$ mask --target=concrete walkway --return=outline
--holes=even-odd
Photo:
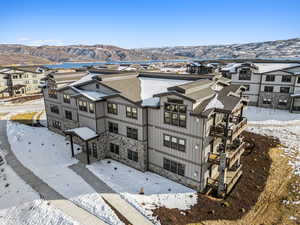
[[[132,206],[126,201],[122,198],[121,198],[119,194],[109,193],[107,194],[102,194],[103,199],[105,200],[129,221],[131,224],[136,225],[153,225],[153,223],[151,222],[145,217],[141,214]]]
[[[107,201],[110,205],[127,219],[131,224],[136,225],[154,225],[145,217],[131,205],[112,189],[96,176],[91,172],[87,169],[83,163],[80,162],[78,163],[70,166],[69,169],[70,168],[80,176],[91,186],[99,193],[100,193],[103,199]]]
[[[81,176],[83,180],[91,186],[95,190],[99,193],[117,193],[96,176],[86,168],[84,164],[80,162],[76,163],[78,164],[74,164],[68,167],[71,169],[80,176]]]
[[[87,211],[75,205],[75,204],[68,200],[64,200],[60,199],[61,200],[53,200],[52,199],[51,204],[62,211],[67,215],[68,215],[78,222],[83,225],[108,225],[108,224],[104,222],[97,217],[91,214]]]
[[[6,128],[7,122],[6,120],[0,120],[0,143],[1,141],[0,147],[5,151],[6,155],[5,157],[7,162],[20,178],[22,179],[29,185],[38,193],[39,193],[42,199],[49,200],[53,206],[54,206],[83,225],[108,225],[105,223],[101,220],[87,211],[79,207],[70,201],[65,198],[53,189],[28,169],[22,165],[22,164],[16,157],[13,153],[11,149],[10,145],[8,141],[7,132]]]

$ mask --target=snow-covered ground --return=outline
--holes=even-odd
[[[43,99],[40,99],[36,100],[30,101],[23,103],[8,103],[0,104],[0,113],[16,113],[29,112],[40,111],[44,110],[44,101]]]
[[[136,208],[143,214],[156,223],[159,224],[158,218],[154,218],[151,210],[161,206],[164,206],[168,208],[177,208],[183,210],[189,209],[192,206],[197,203],[197,195],[195,191],[182,185],[165,178],[153,173],[149,172],[144,173],[113,160],[104,160],[92,164],[86,167],[113,189],[121,194],[121,196]],[[139,194],[142,189],[144,194]]]
[[[282,125],[289,124],[293,122],[300,122],[300,114],[292,113],[286,110],[273,109],[256,107],[252,106],[248,106],[246,110],[245,111],[245,115],[250,123],[253,124],[263,124],[278,125]]]
[[[52,206],[48,201],[40,200],[32,201],[6,209],[0,211],[0,225],[80,225],[79,223],[63,213],[63,212]]]
[[[59,193],[103,220],[111,224],[123,224],[108,205],[103,200],[101,196],[79,176],[68,167],[78,161],[71,157],[70,146],[66,144],[64,137],[49,131],[48,128],[32,127],[9,121],[7,127],[9,142],[14,153],[19,160],[36,175]]]
[[[1,169],[0,172],[0,210],[12,207],[21,204],[38,199],[40,199],[39,195],[28,185],[14,172],[10,166],[7,165]]]
[[[75,221],[71,218],[59,210],[51,206],[46,200],[41,200],[39,194],[37,193],[18,176],[9,165],[1,166],[0,173],[0,225],[34,225],[38,224],[81,225]],[[0,149],[1,153],[3,151]]]

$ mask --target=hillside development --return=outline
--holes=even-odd
[[[224,199],[215,198],[214,192],[208,195],[198,194],[193,190],[150,172],[141,172],[110,159],[92,163],[87,169],[94,174],[94,178],[102,181],[112,189],[139,212],[155,224],[220,224],[262,224],[295,224],[299,221],[300,205],[300,178],[299,137],[300,131],[299,124],[300,116],[296,114],[291,114],[286,111],[270,110],[253,107],[249,107],[245,112],[249,122],[249,128],[242,133],[247,144],[246,150],[240,159],[243,166],[243,175],[229,195]],[[43,181],[47,182],[50,187],[62,194],[69,200],[108,224],[128,224],[128,220],[122,218],[120,211],[103,200],[104,193],[99,193],[77,174],[71,169],[79,163],[76,159],[69,158],[70,152],[62,137],[42,127],[36,127],[20,124],[15,121],[8,121],[8,137],[13,152],[23,165],[31,170]],[[6,167],[0,184],[4,186],[0,214],[0,223],[18,225],[35,224],[38,217],[44,223],[57,224],[58,219],[62,225],[73,224],[81,224],[73,217],[57,207],[53,202],[46,199],[34,191],[23,181],[22,175],[15,174],[13,167]],[[33,110],[29,102],[29,108],[25,104],[21,110],[16,108],[14,118],[23,118],[33,114],[25,112]],[[2,110],[1,116],[2,122],[10,118],[12,106],[1,106]],[[5,155],[6,150],[2,140],[1,147]],[[132,177],[136,178],[136,182],[132,182]],[[76,147],[76,151],[80,152],[80,148]],[[10,204],[4,199],[10,199]],[[34,138],[39,134],[39,139]],[[22,218],[26,216],[26,221]]]

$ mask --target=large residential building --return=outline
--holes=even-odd
[[[243,112],[246,102],[241,93],[242,89],[239,85],[231,85],[227,79],[215,77],[211,80],[205,79],[198,75],[186,75],[155,73],[137,73],[96,75],[91,73],[72,83],[64,86],[58,86],[46,80],[43,89],[48,124],[48,128],[53,131],[66,136],[70,144],[70,154],[88,163],[106,158],[111,158],[142,171],[151,171],[190,187],[198,191],[204,191],[208,188],[215,188],[222,197],[229,192],[242,174],[242,168],[240,157],[244,150],[244,144],[241,134],[246,125],[247,121],[243,116]],[[79,144],[83,151],[78,153],[74,143]]]
[[[232,63],[224,67],[221,71],[224,76],[232,80],[232,83],[242,85],[247,89],[244,94],[249,100],[249,104],[261,107],[265,107],[290,110],[292,112],[300,113],[300,64],[295,63],[291,64],[285,63]]]
[[[40,93],[39,82],[45,75],[47,69],[43,67],[39,66],[22,66],[24,67],[18,66],[20,67],[6,67],[0,68],[0,97],[11,97],[29,94],[33,94]]]

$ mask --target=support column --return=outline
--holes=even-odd
[[[242,121],[243,113],[244,106],[241,107],[241,108],[239,121],[241,122]]]
[[[71,135],[69,135],[70,137],[71,151],[72,157],[74,157],[74,151],[73,140],[73,136]]]
[[[87,164],[90,164],[90,160],[89,151],[88,141],[86,141],[86,150],[87,160]]]
[[[226,193],[226,184],[227,166],[227,150],[228,132],[229,118],[229,114],[226,114],[225,117],[226,123],[224,133],[224,137],[222,140],[224,146],[224,150],[220,155],[219,175],[218,186],[218,195],[221,197],[225,197]]]

